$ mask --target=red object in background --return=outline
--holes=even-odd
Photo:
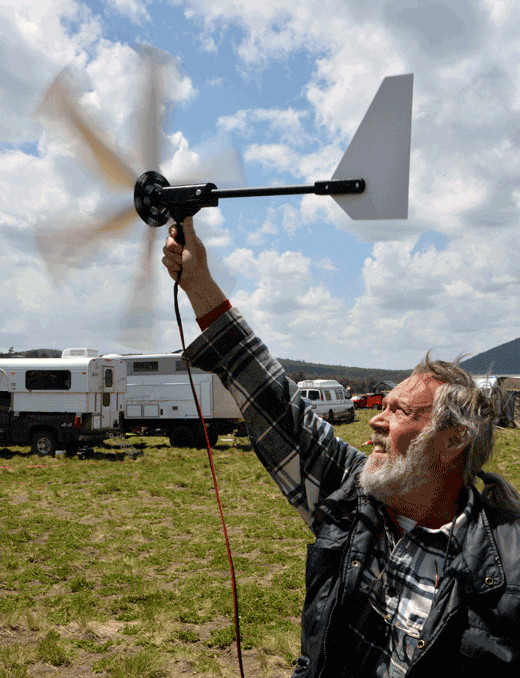
[[[370,393],[359,396],[354,396],[352,399],[357,409],[365,408],[372,409],[382,409],[382,404],[383,394],[378,394]]]

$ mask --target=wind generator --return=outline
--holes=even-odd
[[[351,218],[357,220],[407,219],[408,205],[413,74],[391,76],[384,79],[332,177],[327,181],[317,181],[312,185],[247,188],[241,156],[232,144],[212,143],[198,150],[198,162],[195,167],[185,167],[169,180],[160,173],[160,166],[165,160],[164,136],[161,132],[161,111],[165,98],[168,73],[179,72],[178,62],[165,52],[149,46],[137,47],[141,87],[133,115],[135,144],[132,157],[120,151],[89,113],[76,78],[69,66],[62,70],[48,88],[37,111],[39,118],[59,125],[73,141],[77,159],[100,184],[129,195],[121,205],[121,195],[83,222],[68,214],[55,229],[56,222],[39,224],[36,228],[37,245],[49,271],[55,280],[65,277],[67,270],[82,264],[105,243],[127,235],[139,216],[148,226],[142,237],[142,259],[137,268],[132,294],[122,322],[122,342],[137,347],[149,349],[154,322],[155,270],[159,262],[154,260],[153,251],[158,228],[172,219],[180,225],[186,217],[205,207],[217,206],[221,199],[306,194],[332,197]]]

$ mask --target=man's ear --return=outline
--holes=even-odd
[[[452,464],[466,448],[468,443],[465,427],[459,426],[460,427],[447,429],[440,434],[442,443],[440,451],[440,461],[444,464]]]

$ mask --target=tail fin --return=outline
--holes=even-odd
[[[408,215],[408,198],[411,138],[411,121],[413,90],[413,73],[385,78],[332,177],[333,180],[362,178],[366,181],[366,188],[363,194],[331,196],[353,220],[406,219]]]

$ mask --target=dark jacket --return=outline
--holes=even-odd
[[[407,674],[411,678],[432,675],[511,678],[520,676],[520,526],[518,521],[511,523],[486,509],[478,497],[461,553],[449,564]],[[306,596],[302,618],[302,656],[294,676],[303,677],[333,676],[337,678],[371,675],[379,656],[369,641],[383,643],[388,628],[380,616],[371,610],[359,589],[361,571],[369,564],[372,548],[382,527],[379,512],[375,510],[375,502],[362,495],[357,485],[357,478],[362,467],[362,462],[341,488],[327,499],[316,512],[316,542],[308,547],[306,578]],[[360,630],[356,637],[347,638],[344,631],[346,618]]]

